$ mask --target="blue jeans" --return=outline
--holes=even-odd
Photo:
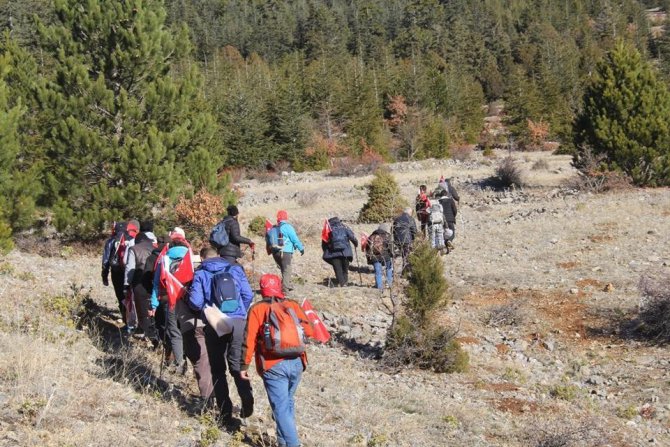
[[[295,420],[295,410],[294,395],[301,378],[303,367],[300,357],[295,359],[287,359],[282,361],[263,373],[263,380],[277,428],[278,445],[281,447],[299,447],[300,445]]]
[[[383,267],[382,262],[376,261],[373,264],[375,275],[375,279],[376,287],[381,290],[383,289],[383,285],[382,278],[383,275],[382,268]],[[393,263],[389,261],[386,267],[386,278],[387,284],[390,288],[393,280]]]

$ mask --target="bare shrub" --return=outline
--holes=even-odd
[[[458,145],[450,148],[450,154],[452,159],[463,162],[472,158],[473,151],[473,147],[468,145]]]
[[[207,233],[218,221],[224,213],[224,206],[220,197],[213,194],[204,189],[199,191],[191,198],[184,196],[180,197],[175,208],[176,215],[179,223],[188,233],[195,233],[195,240],[198,234],[201,236]],[[193,240],[194,237],[188,236]]]
[[[615,190],[631,189],[631,180],[627,175],[622,172],[608,170],[605,163],[606,156],[603,154],[597,154],[593,152],[591,148],[586,147],[581,149],[573,161],[573,166],[578,170],[579,174],[565,182],[565,186],[576,190],[594,193],[600,193]]]
[[[319,196],[318,192],[314,191],[303,191],[296,194],[296,200],[299,205],[304,208],[312,206],[319,200]]]
[[[274,170],[279,173],[284,172],[290,172],[291,170],[291,165],[289,161],[285,160],[278,160],[273,163]]]
[[[524,439],[530,447],[584,447],[601,446],[610,445],[606,435],[597,422],[593,420],[578,422],[568,420],[542,419],[533,424],[533,429],[525,435]]]
[[[277,181],[281,178],[280,174],[276,171],[264,169],[259,170],[255,170],[249,174],[250,178],[257,180],[260,183],[268,183],[272,182]]]
[[[639,316],[642,323],[638,330],[641,335],[654,340],[665,343],[670,342],[670,276],[657,277],[645,276],[640,279],[639,287],[642,297]]]
[[[527,312],[521,300],[515,300],[501,305],[491,307],[485,316],[484,323],[490,326],[496,327],[509,326],[519,326],[527,319]]]
[[[510,156],[506,156],[499,164],[496,169],[496,176],[502,186],[507,187],[517,186],[518,187],[523,186],[523,174],[521,169],[518,165],[516,160]]]
[[[531,168],[533,170],[548,170],[549,168],[549,164],[546,159],[542,158],[537,160],[533,163],[533,164]]]

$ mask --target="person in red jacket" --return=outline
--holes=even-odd
[[[300,443],[295,422],[295,407],[294,396],[302,374],[307,365],[307,357],[304,351],[300,354],[283,357],[267,354],[265,346],[264,337],[265,325],[269,320],[271,304],[279,302],[292,311],[303,330],[305,337],[314,337],[313,328],[303,310],[297,302],[286,298],[283,293],[281,280],[277,275],[265,274],[260,278],[260,292],[263,300],[255,304],[249,309],[243,345],[242,356],[241,378],[249,380],[248,369],[251,362],[254,357],[258,374],[262,377],[276,424],[278,445],[282,447],[299,447]]]

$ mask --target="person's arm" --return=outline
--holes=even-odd
[[[110,265],[111,252],[114,242],[114,238],[111,238],[106,241],[103,251],[102,260],[102,269],[101,273],[103,285],[108,286],[108,280]]]
[[[153,284],[151,296],[151,309],[154,310],[159,306],[159,302],[158,297],[161,285],[160,283],[160,279],[162,267],[162,262],[158,262],[156,269],[154,273]]]
[[[250,285],[242,266],[232,269],[234,273],[240,295],[241,301],[245,308],[245,311],[249,312],[248,311],[253,301],[253,292]]]
[[[128,254],[125,268],[124,283],[124,287],[129,287],[134,274],[135,269],[136,261],[135,251],[131,249]]]
[[[245,237],[241,236],[241,232],[239,223],[236,219],[232,219],[229,225],[230,231],[229,237],[230,241],[237,245],[242,244],[252,245],[253,241]]]
[[[195,273],[193,281],[191,285],[190,292],[188,295],[188,304],[191,309],[196,311],[200,311],[204,308],[205,304],[205,292],[204,285],[205,279],[204,274],[201,270]]]
[[[355,236],[355,235],[351,229],[347,227],[346,229],[347,231],[347,235],[349,240],[353,243],[354,247],[358,248],[358,242]]]
[[[302,253],[304,253],[304,247],[302,243],[298,237],[297,233],[294,228],[290,225],[286,225],[286,226],[289,231],[288,230],[288,235],[285,234],[286,237],[287,235],[292,242],[296,249]]]
[[[455,200],[451,200],[451,205],[450,203],[453,212],[454,218],[456,217],[458,212],[458,208],[456,204]]]
[[[260,315],[262,312],[261,308],[255,307],[250,310],[248,317],[243,338],[241,359],[242,359],[240,370],[240,377],[245,380],[249,380],[248,370],[255,353],[257,336],[262,325]]]
[[[457,201],[460,202],[460,198],[456,190],[452,185],[450,181],[448,184],[448,186],[450,195]]]

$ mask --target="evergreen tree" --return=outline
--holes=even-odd
[[[368,193],[368,201],[361,210],[359,216],[358,221],[362,223],[376,223],[387,222],[393,219],[407,204],[406,199],[401,195],[399,187],[393,175],[388,171],[382,168],[377,170],[371,183],[367,185]]]
[[[55,0],[55,9],[58,23],[51,26],[39,25],[44,47],[54,58],[54,75],[39,93],[40,105],[50,127],[45,132],[49,147],[46,179],[47,203],[54,206],[57,228],[77,231],[79,235],[93,235],[102,229],[103,222],[132,215],[148,215],[154,206],[174,199],[177,189],[211,187],[217,169],[223,164],[223,153],[216,137],[216,124],[200,99],[200,79],[195,67],[179,66],[181,76],[173,76],[171,70],[188,54],[188,35],[184,27],[175,34],[164,26],[165,12],[158,0],[129,0],[121,2],[90,0],[84,8],[79,0]],[[188,165],[211,169],[203,176],[196,172],[196,182],[190,181]]]
[[[593,80],[585,92],[583,110],[574,127],[575,139],[578,146],[589,145],[595,152],[606,155],[609,168],[620,169],[629,175],[638,185],[670,185],[670,95],[667,85],[658,79],[653,68],[636,49],[621,41],[599,64]]]

